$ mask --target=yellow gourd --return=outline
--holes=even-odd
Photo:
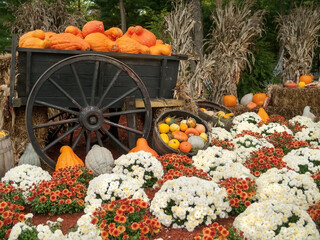
[[[261,117],[262,121],[265,123],[269,120],[269,116],[268,115],[264,109],[265,108],[259,108],[259,110],[257,114]]]
[[[80,166],[84,166],[84,162],[74,153],[71,147],[67,146],[62,146],[60,149],[60,153],[61,153],[58,159],[55,170],[57,171],[60,169],[66,168],[67,167],[72,167],[80,165]]]

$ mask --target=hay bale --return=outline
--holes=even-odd
[[[4,84],[8,84],[8,78],[10,70],[11,62],[11,54],[1,54],[0,57],[0,85]]]

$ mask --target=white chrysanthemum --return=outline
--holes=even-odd
[[[244,238],[252,240],[281,240],[286,239],[311,240],[320,239],[320,236],[315,224],[309,215],[306,211],[293,204],[286,204],[278,202],[274,200],[269,201],[257,202],[252,204],[242,213],[235,218],[233,225],[235,228],[243,232]]]
[[[276,132],[280,133],[283,132],[287,132],[289,134],[293,135],[292,131],[287,127],[278,123],[273,122],[268,124],[263,124],[260,128],[261,132],[263,136],[267,136],[275,133]]]
[[[149,202],[148,198],[142,187],[142,182],[136,179],[131,178],[131,177],[120,174],[116,174],[103,174],[96,177],[90,181],[87,191],[87,195],[85,199],[86,207],[84,212],[89,213],[87,212],[92,212],[98,207],[100,207],[103,202],[111,201],[131,197],[134,199],[140,198],[144,201]]]
[[[299,116],[296,116],[290,119],[289,121],[291,124],[295,124],[296,122],[303,126],[309,127],[313,127],[314,125],[314,123],[312,119],[308,117],[304,116],[303,116],[297,115]]]
[[[300,174],[292,170],[289,170],[286,168],[279,169],[275,168],[271,168],[266,172],[262,174],[256,181],[257,185],[257,189],[256,196],[259,201],[263,201],[273,199],[283,203],[295,204],[306,210],[309,206],[313,205],[320,200],[320,194],[316,184],[312,178],[308,175],[304,174]]]
[[[232,144],[234,145],[234,152],[238,154],[239,158],[241,159],[241,163],[243,163],[250,158],[250,153],[256,151],[264,147],[273,148],[274,146],[265,139],[263,138],[257,138],[253,136],[249,135],[243,135],[245,136],[238,137],[232,140]]]
[[[304,173],[316,174],[320,169],[320,149],[301,148],[299,149],[293,150],[283,157],[283,161],[287,163],[287,167],[292,169],[295,171],[303,174]]]
[[[240,124],[233,125],[230,131],[233,137],[237,136],[239,134],[243,133],[243,131],[250,131],[256,133],[261,133],[261,131],[259,127],[255,124],[244,121],[245,122],[238,123]]]
[[[211,181],[207,181],[196,177],[183,177],[185,176],[165,182],[160,189],[155,195],[151,203],[150,210],[158,219],[163,225],[168,226],[172,225],[173,228],[186,228],[189,232],[193,231],[195,227],[203,223],[209,224],[218,217],[228,217],[227,212],[231,212],[231,208],[227,199],[227,194],[225,189],[220,187],[215,183]]]
[[[32,189],[29,188],[37,186],[39,184],[44,180],[48,181],[51,180],[51,175],[40,167],[32,165],[27,164],[23,164],[10,169],[1,180],[3,182],[10,182],[12,186],[16,188],[20,188],[23,192],[23,195],[26,199]]]
[[[258,123],[262,120],[260,116],[257,113],[253,112],[246,112],[244,113],[239,115],[235,117],[234,118],[232,123],[236,125],[240,123],[245,122],[254,124],[254,125]]]
[[[219,127],[213,127],[210,132],[209,137],[210,140],[216,138],[220,140],[231,140],[233,138],[230,132],[229,133],[226,129]]]
[[[123,174],[130,177],[134,178],[140,181],[142,181],[143,187],[151,187],[156,181],[162,177],[164,173],[162,165],[160,161],[149,152],[139,151],[140,152],[129,153],[121,156],[114,162],[115,166],[112,171],[117,174]]]
[[[296,133],[295,136],[298,140],[307,141],[311,146],[315,147],[319,147],[320,145],[320,128],[318,127],[310,127],[308,128],[304,128],[299,132]]]
[[[227,163],[219,166],[213,171],[211,171],[208,173],[214,182],[218,183],[221,180],[223,180],[231,177],[236,178],[244,178],[248,177],[252,179],[256,178],[251,174],[249,169],[244,166],[244,165],[240,163],[229,162]]]

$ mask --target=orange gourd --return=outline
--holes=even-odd
[[[259,108],[259,110],[257,114],[261,117],[262,121],[265,123],[269,120],[269,116],[268,115],[264,109],[265,108]]]
[[[187,134],[189,137],[189,134],[191,134],[195,136],[199,136],[199,132],[194,128],[191,127],[191,128],[186,129],[185,134]]]
[[[150,54],[153,55],[162,55],[171,56],[171,46],[168,44],[157,44],[155,45],[150,47]]]
[[[129,153],[134,152],[142,151],[149,152],[155,157],[159,157],[158,153],[149,146],[145,138],[140,138],[137,140],[136,147],[132,148],[129,152]]]
[[[38,48],[43,49],[50,46],[50,43],[48,41],[33,37],[30,37],[26,39],[20,47],[27,48]]]
[[[43,40],[45,39],[45,32],[41,30],[37,29],[38,30],[30,31],[22,35],[19,39],[19,47],[23,47],[24,43],[27,39],[31,37],[36,38]]]
[[[93,33],[97,32],[104,33],[104,27],[103,22],[95,20],[91,21],[90,21],[85,24],[82,29],[82,33],[83,37],[85,37],[90,34]]]
[[[67,146],[62,146],[60,149],[60,155],[59,155],[55,169],[57,172],[60,168],[61,169],[68,167],[72,167],[80,165],[80,166],[84,166],[84,162],[74,153],[71,147]]]
[[[247,108],[251,110],[255,108],[256,106],[257,108],[257,104],[253,102],[249,102],[247,105]]]
[[[84,38],[83,37],[82,31],[78,28],[74,26],[69,26],[65,29],[65,33],[70,33],[78,37]]]
[[[190,142],[184,141],[185,142],[181,142],[179,146],[179,150],[184,153],[186,153],[190,152],[192,148],[192,144]]]
[[[181,131],[174,131],[173,133],[172,131],[173,138],[179,140],[180,142],[183,141],[187,141],[188,139],[188,135],[185,133]]]
[[[96,32],[97,33],[92,33],[88,35],[85,37],[85,41],[89,43],[91,49],[95,51],[96,51],[117,52],[119,48],[118,44],[115,42],[109,39],[106,35],[102,33]]]
[[[131,38],[136,40],[141,44],[150,47],[155,45],[156,43],[156,36],[150,31],[140,26],[137,26],[132,29],[132,28],[127,29],[131,31],[128,33]]]
[[[111,28],[110,28],[103,33],[107,36],[107,37],[113,41],[114,41],[120,37],[124,36],[123,35],[123,33],[121,29],[117,27],[113,27]]]
[[[124,53],[147,54],[149,54],[149,47],[146,46],[141,44],[137,41],[129,37],[124,35],[116,40],[115,42],[118,44],[119,48],[119,52]]]
[[[237,105],[237,100],[236,96],[232,95],[224,95],[222,101],[224,106],[228,107],[232,107]]]
[[[74,50],[89,50],[90,48],[90,44],[83,39],[78,37],[70,33],[61,33],[55,35],[50,38],[51,44],[51,48],[54,49]]]
[[[197,124],[195,128],[199,133],[199,134],[207,132],[206,131],[206,129],[204,125],[202,124]]]
[[[58,33],[50,32],[45,32],[45,39],[49,39],[53,36],[57,34]]]
[[[304,75],[300,76],[300,77],[299,81],[301,82],[305,82],[303,83],[308,84],[312,82],[313,80],[313,75],[311,74],[309,75]]]
[[[253,95],[253,97],[252,101],[258,105],[259,106],[263,106],[264,102],[267,97],[265,93],[257,93]]]

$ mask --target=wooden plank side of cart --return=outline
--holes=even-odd
[[[73,51],[67,50],[39,49],[16,48],[18,55],[18,77],[17,88],[18,96],[17,98],[10,96],[14,107],[25,105],[29,94],[33,86],[41,75],[50,67],[56,63],[66,58],[74,55],[90,53],[100,54],[112,57],[126,64],[133,69],[141,79],[147,88],[153,107],[179,105],[183,102],[173,100],[173,90],[176,84],[178,69],[180,60],[186,59],[185,56],[161,56],[137,54],[131,54],[104,52]],[[47,97],[49,96],[56,101],[59,102],[59,96],[54,96],[54,89],[47,89],[47,93],[45,92],[42,94]],[[90,71],[93,71],[86,66],[84,66],[82,74],[87,75],[90,81]],[[77,95],[77,89],[70,85],[70,93]],[[136,103],[137,107],[141,106],[141,100],[137,99]],[[126,83],[126,79],[123,79],[122,83],[125,88]],[[68,103],[62,103],[66,107]],[[166,99],[166,101],[160,100],[162,99]]]

